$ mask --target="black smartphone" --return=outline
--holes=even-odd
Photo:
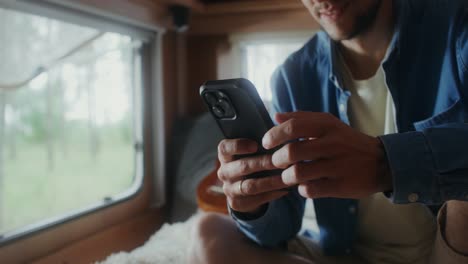
[[[247,79],[239,78],[241,79],[233,79],[210,81],[207,82],[200,87],[200,94],[205,104],[208,108],[224,135],[228,139],[245,138],[253,140],[257,142],[259,146],[258,152],[252,155],[272,153],[277,149],[266,150],[262,146],[262,139],[266,132],[272,128],[274,124],[257,91],[253,84]],[[279,175],[282,171],[277,170],[256,173],[248,177],[263,177],[273,175]]]

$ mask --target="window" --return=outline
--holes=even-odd
[[[268,110],[270,110],[272,97],[270,85],[271,83],[271,77],[273,73],[286,59],[290,55],[301,48],[313,34],[313,32],[282,32],[277,33],[266,33],[244,34],[234,35],[230,38],[233,45],[233,51],[230,55],[230,59],[239,65],[233,69],[221,69],[222,77],[230,77],[241,76],[250,80],[255,86],[260,96],[264,102]],[[223,75],[223,72],[234,72],[230,74],[228,73]]]
[[[142,62],[140,53],[146,41],[137,37],[41,16],[0,7],[0,237],[7,239],[22,232],[111,203],[136,192],[142,182],[142,120],[141,116]]]
[[[270,90],[271,77],[276,68],[280,66],[290,54],[300,49],[304,43],[301,40],[296,42],[280,43],[254,43],[245,45],[244,50],[245,57],[244,60],[245,65],[244,76],[254,83],[260,96],[267,106],[269,107],[272,99],[271,88]]]

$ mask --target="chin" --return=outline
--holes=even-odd
[[[325,30],[325,31],[332,40],[337,41],[347,40],[351,38],[352,34],[344,31],[332,30],[323,29]]]

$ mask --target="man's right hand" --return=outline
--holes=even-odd
[[[236,156],[256,153],[258,148],[258,144],[252,140],[244,139],[224,139],[218,146],[218,157],[221,165],[218,171],[218,177],[223,183],[223,190],[227,197],[228,204],[233,210],[244,213],[253,213],[258,212],[262,205],[286,195],[288,192],[283,190],[288,187],[281,179],[281,175],[277,175],[254,179],[247,179],[248,175],[258,172],[278,169],[272,164],[272,155],[258,155],[237,159]]]

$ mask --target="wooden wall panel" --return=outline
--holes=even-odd
[[[184,116],[194,117],[207,110],[206,109],[201,100],[199,94],[199,88],[205,81],[217,79],[218,73],[218,56],[220,49],[228,44],[228,35],[206,35],[204,36],[189,36],[187,39],[187,66],[186,70],[187,80],[187,85],[184,95],[181,97],[183,101],[179,103],[185,106],[181,114]]]
[[[313,19],[306,8],[302,4],[300,0],[270,0],[266,1],[252,0],[244,1],[232,1],[224,3],[207,4],[202,11],[195,12],[191,18],[190,27],[190,34],[204,35],[209,34],[224,34],[241,33],[264,32],[293,31],[301,31],[316,30],[320,27]]]
[[[271,32],[311,30],[316,30],[320,27],[318,25],[305,8],[304,9],[284,10],[277,10],[258,13],[232,13],[217,15],[194,15],[191,20],[190,29],[190,34],[198,35],[215,34],[249,33],[256,32]]]
[[[34,264],[65,263],[92,263],[103,260],[111,254],[122,251],[130,251],[144,244],[153,233],[163,224],[162,210],[150,210],[140,214],[121,224],[110,227],[96,234],[79,241],[48,256],[32,262]]]
[[[163,65],[163,85],[164,93],[166,129],[165,133],[166,137],[166,142],[169,142],[175,120],[178,116],[178,95],[179,97],[178,90],[179,82],[178,78],[177,48],[177,44],[178,38],[177,33],[173,31],[167,31],[163,37],[163,57],[162,61]]]

